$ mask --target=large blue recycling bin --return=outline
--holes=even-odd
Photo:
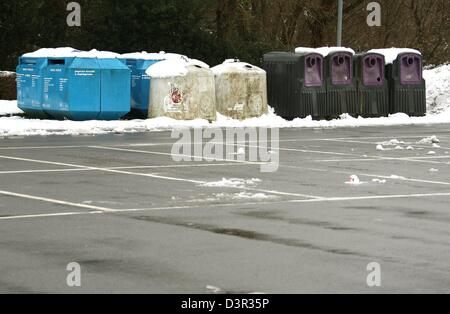
[[[19,107],[28,114],[39,117],[51,117],[59,119],[84,120],[98,119],[103,120],[112,120],[119,119],[130,112],[131,72],[123,60],[94,51],[90,52],[83,52],[75,50],[68,50],[63,48],[59,50],[45,49],[40,53],[27,54],[20,58],[20,62],[17,68],[18,78],[17,83]]]
[[[44,82],[43,78],[45,69],[47,65],[47,58],[29,57],[19,57],[19,64],[16,69],[17,77],[17,99],[18,107],[30,116],[38,118],[47,118],[49,117],[44,111],[42,107],[43,99],[43,88]]]
[[[129,58],[125,57],[126,63],[132,72],[131,87],[131,114],[136,117],[143,118],[147,118],[149,110],[149,104],[150,88],[151,78],[145,73],[148,67],[162,60],[152,60]]]
[[[82,58],[78,57],[69,57],[67,58],[49,58],[44,76],[44,99],[42,107],[48,114],[57,119],[84,120],[118,120],[130,111],[130,80],[131,72],[123,62],[117,59]]]

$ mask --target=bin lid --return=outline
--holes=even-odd
[[[212,68],[213,73],[217,75],[225,73],[233,72],[252,73],[266,73],[264,70],[258,67],[245,62],[241,62],[240,60],[236,59],[228,59],[223,62],[223,63]]]
[[[305,47],[298,47],[295,49],[295,53],[303,54],[310,53],[316,53],[320,54],[324,57],[328,56],[330,54],[337,52],[349,52],[353,55],[356,53],[353,49],[345,47],[330,47],[326,46],[328,47],[313,48]]]
[[[409,48],[384,48],[382,49],[373,49],[368,51],[368,53],[376,53],[381,54],[385,56],[385,63],[388,64],[392,64],[397,59],[400,54],[407,53],[412,53],[420,55],[422,54],[417,50]]]
[[[153,78],[164,78],[178,76],[186,76],[189,71],[189,67],[195,66],[195,67],[203,69],[210,69],[209,65],[201,61],[195,59],[191,59],[184,56],[180,55],[177,57],[171,58],[161,61],[150,66],[146,71],[147,75]]]

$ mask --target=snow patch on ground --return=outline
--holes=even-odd
[[[24,112],[17,107],[17,103],[16,101],[0,100],[0,116],[3,115],[8,115],[21,114]],[[0,132],[1,135],[1,130]],[[1,125],[0,128],[1,129]]]
[[[440,140],[435,136],[437,135],[435,135],[421,139],[418,143],[419,144],[435,144],[440,143]]]
[[[268,195],[264,193],[239,192],[241,193],[231,193],[233,194],[227,193],[223,193],[215,194],[216,197],[220,199],[230,199],[230,198],[234,200],[246,199],[259,200],[264,200],[277,198],[276,196],[272,195]]]
[[[256,186],[259,182],[260,184],[261,180],[256,178],[248,179],[232,178],[228,179],[226,178],[221,179],[223,180],[212,182],[208,182],[204,184],[202,184],[202,186],[207,187],[223,187],[240,188],[244,188],[248,186]]]

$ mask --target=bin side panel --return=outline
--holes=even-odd
[[[70,68],[69,83],[69,89],[70,109],[67,118],[74,120],[91,120],[97,118],[101,110],[101,71],[97,59],[75,59]]]
[[[101,70],[101,107],[100,113],[97,118],[103,120],[114,120],[119,119],[130,112],[131,86],[131,71],[126,67],[121,66],[122,63],[115,59],[99,59],[99,63]]]

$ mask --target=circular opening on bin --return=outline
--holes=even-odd
[[[314,58],[308,58],[307,61],[307,67],[312,68],[310,67],[314,67],[316,64],[316,59]]]
[[[370,64],[371,66],[375,66],[376,64],[376,59],[375,58],[371,58],[370,60]]]
[[[337,58],[337,63],[340,65],[344,64],[344,57],[341,56]]]
[[[414,59],[411,57],[410,56],[407,60],[407,64],[410,65],[412,65],[414,63]]]
[[[381,77],[378,77],[377,80],[379,82],[381,82]]]

